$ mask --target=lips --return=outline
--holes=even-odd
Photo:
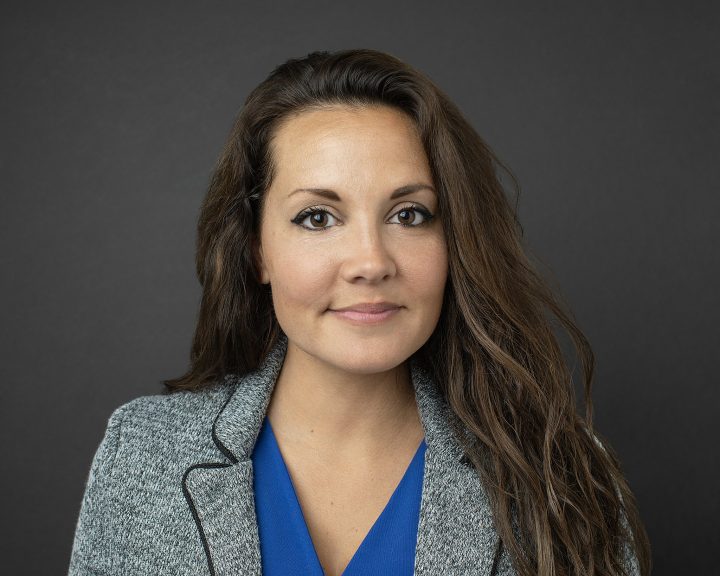
[[[402,307],[396,304],[387,302],[381,302],[379,303],[360,303],[342,308],[330,310],[331,314],[352,324],[359,326],[374,325],[382,323],[396,315]]]
[[[381,302],[377,303],[360,303],[345,307],[333,309],[333,311],[342,312],[350,311],[368,314],[378,314],[395,309],[400,308],[400,306],[396,304],[388,302]]]

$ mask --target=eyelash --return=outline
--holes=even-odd
[[[326,213],[332,215],[328,210],[318,206],[313,206],[304,210],[290,221],[303,228],[314,232],[326,230],[329,226],[318,228],[309,227],[301,223],[309,216],[317,214]],[[436,217],[427,210],[414,204],[400,208],[394,215],[404,211],[412,211],[421,214],[425,220],[419,224],[406,224],[400,223],[401,226],[408,228],[416,228],[428,225]]]

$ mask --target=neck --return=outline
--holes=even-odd
[[[407,361],[390,371],[373,374],[356,374],[337,370],[306,354],[289,343],[283,366],[274,388],[268,412],[268,417],[274,430],[295,443],[330,453],[375,452],[388,445],[390,439],[422,438],[422,430]]]

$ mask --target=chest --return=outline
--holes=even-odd
[[[341,575],[383,512],[402,481],[417,452],[421,437],[409,442],[393,453],[383,458],[352,460],[322,458],[285,447],[283,456],[314,547],[326,575]]]

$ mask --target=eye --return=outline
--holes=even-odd
[[[335,217],[326,210],[318,207],[310,207],[299,214],[290,221],[293,223],[309,230],[318,231],[331,226],[331,224],[328,224],[328,219],[334,219]]]
[[[428,224],[434,217],[430,212],[416,205],[412,205],[404,207],[394,214],[398,219],[397,223],[409,227],[416,227]]]

